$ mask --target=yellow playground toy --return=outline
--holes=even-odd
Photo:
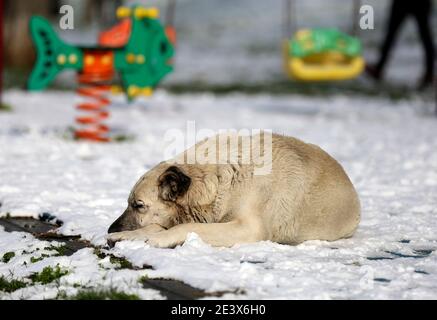
[[[302,29],[297,31],[289,40],[288,36],[283,42],[284,60],[284,67],[286,72],[290,77],[299,81],[332,81],[352,79],[360,75],[364,68],[365,64],[362,54],[362,50],[361,43],[358,38],[346,34],[334,28],[319,28],[315,29]],[[287,21],[286,26],[287,30],[291,30],[291,0],[287,0],[287,7],[286,14]],[[359,10],[355,6],[354,10]]]

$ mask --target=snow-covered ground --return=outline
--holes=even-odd
[[[150,299],[162,297],[155,291],[142,289],[137,280],[143,275],[176,279],[208,291],[239,291],[227,294],[224,298],[285,298],[289,299],[342,298],[347,299],[370,298],[398,299],[437,298],[437,120],[433,113],[434,104],[416,97],[396,102],[384,99],[339,95],[327,97],[252,95],[235,94],[226,96],[203,94],[173,95],[159,89],[151,99],[127,105],[119,98],[115,98],[110,123],[114,131],[134,138],[125,142],[104,144],[90,144],[69,139],[68,130],[77,114],[73,106],[77,97],[72,93],[60,92],[31,93],[15,90],[6,92],[4,99],[13,106],[14,112],[0,112],[0,215],[37,217],[40,213],[49,212],[64,222],[59,232],[65,235],[79,235],[97,246],[104,244],[106,231],[111,222],[123,212],[129,191],[139,176],[162,160],[165,147],[164,135],[168,129],[186,129],[187,121],[195,120],[197,129],[260,128],[294,136],[319,145],[332,155],[343,165],[357,189],[362,202],[362,221],[354,238],[334,242],[312,241],[296,246],[288,246],[267,242],[237,246],[228,249],[211,247],[192,234],[184,245],[174,249],[155,249],[138,242],[119,242],[110,252],[118,256],[124,256],[136,266],[151,265],[155,270],[115,270],[109,261],[100,259],[88,248],[79,251],[70,257],[58,257],[48,252],[49,257],[29,264],[30,257],[41,254],[36,248],[44,251],[48,244],[23,233],[7,233],[0,229],[0,276],[19,279],[50,265],[69,269],[69,274],[60,278],[59,283],[26,287],[11,294],[0,293],[0,298],[53,298],[61,291],[72,295],[78,287],[113,287]],[[12,250],[17,254],[7,263],[1,261],[1,257]]]

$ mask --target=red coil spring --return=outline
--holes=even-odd
[[[113,75],[112,73],[81,73],[78,77],[78,81],[81,86],[77,90],[78,94],[87,98],[88,100],[77,105],[77,109],[89,113],[86,115],[76,117],[76,122],[80,125],[80,129],[75,129],[75,137],[78,139],[82,139],[100,142],[109,142],[110,140],[108,134],[110,130],[108,126],[103,123],[110,115],[107,107],[111,102],[107,95],[111,87],[107,83],[112,79]]]

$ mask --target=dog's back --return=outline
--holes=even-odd
[[[352,236],[360,220],[360,205],[358,196],[351,182],[340,164],[323,150],[315,145],[305,143],[297,139],[280,135],[273,135],[272,144],[272,174],[258,177],[254,180],[267,180],[260,183],[270,185],[269,189],[264,188],[263,192],[269,192],[264,210],[259,210],[264,213],[263,221],[270,225],[272,240],[283,243],[298,243],[310,239],[331,240]]]

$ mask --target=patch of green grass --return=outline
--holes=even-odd
[[[12,111],[12,107],[9,105],[4,103],[0,103],[0,111],[3,111],[8,112]]]
[[[127,259],[119,257],[112,256],[110,257],[110,261],[112,264],[119,265],[120,267],[120,269],[133,269],[133,266]]]
[[[63,290],[59,290],[57,296],[53,299],[50,300],[67,300],[68,298],[68,297],[65,291]]]
[[[66,245],[61,245],[63,246],[52,246],[52,248],[51,249],[56,251],[58,256],[65,256],[67,252],[67,248],[68,249]]]
[[[58,265],[54,268],[53,268],[49,266],[45,267],[41,272],[32,274],[30,278],[34,283],[37,282],[43,284],[47,284],[53,282],[53,281],[58,279],[67,274],[68,274],[68,270],[62,270]]]
[[[137,295],[133,294],[129,294],[115,290],[116,289],[110,289],[108,290],[84,290],[80,291],[74,296],[67,298],[73,300],[138,300],[140,299]]]
[[[2,275],[0,278],[0,291],[10,293],[19,289],[26,287],[27,285],[26,283],[19,280],[12,280],[10,281],[6,280]]]
[[[149,279],[147,275],[143,275],[145,276],[140,277],[138,281],[141,283]]]
[[[30,260],[31,263],[35,263],[42,260],[47,257],[49,257],[49,255],[43,254],[41,256],[37,258],[35,257],[31,257]]]
[[[8,252],[4,254],[2,258],[2,260],[4,263],[8,263],[15,255],[15,253],[13,252]]]
[[[135,269],[131,263],[126,259],[122,257],[117,257],[113,255],[109,255],[111,263],[117,266],[116,269]],[[103,259],[108,256],[108,255],[101,251],[100,249],[96,248],[93,253],[101,259]]]
[[[119,134],[112,137],[112,138],[114,142],[126,142],[135,140],[135,137],[131,135]]]
[[[43,248],[46,250],[56,251],[58,253],[54,256],[62,256],[66,255],[67,247],[66,245],[61,245],[63,246],[53,246]]]

